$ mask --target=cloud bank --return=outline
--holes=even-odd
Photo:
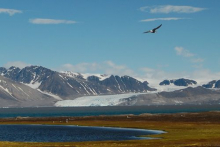
[[[188,18],[181,18],[173,17],[169,17],[167,18],[154,18],[141,20],[141,22],[148,22],[161,20],[164,21],[178,20],[186,19],[190,19]]]
[[[34,19],[29,19],[29,22],[33,24],[74,24],[78,22],[71,20],[65,20],[51,19],[36,18]]]
[[[12,16],[17,13],[22,13],[22,11],[20,10],[10,9],[0,8],[0,13],[5,13],[11,16]]]
[[[145,12],[156,13],[166,13],[164,14],[173,13],[194,13],[199,12],[205,10],[206,10],[206,8],[202,8],[189,6],[182,6],[166,5],[162,5],[158,6],[149,7],[151,6],[149,6],[141,7],[140,10]]]
[[[213,72],[208,69],[200,68],[195,68],[195,70],[191,72],[182,71],[176,72],[167,72],[161,69],[155,68],[144,67],[137,69],[134,70],[125,65],[119,65],[111,61],[104,61],[106,62],[96,63],[80,63],[75,65],[69,64],[65,64],[58,68],[57,71],[70,71],[82,73],[89,73],[94,74],[98,73],[100,74],[117,75],[121,76],[126,75],[131,76],[143,82],[144,81],[148,81],[152,87],[156,87],[162,81],[166,79],[172,79],[185,78],[195,80],[200,84],[206,84],[212,80],[219,80],[220,74],[220,72]],[[190,52],[183,48],[182,51],[176,51],[181,53],[177,54],[186,58],[187,58],[191,59],[189,60],[197,59],[195,54],[190,53]],[[202,58],[201,61],[197,61],[199,62],[203,62]],[[177,47],[180,48],[182,47]]]
[[[135,75],[134,71],[130,69],[125,65],[118,65],[111,61],[104,61],[106,62],[96,63],[80,63],[75,65],[69,64],[65,64],[58,68],[59,71],[70,71],[84,73],[98,73],[105,74],[122,75]]]
[[[199,69],[203,67],[203,64],[202,64],[204,61],[205,60],[199,57],[195,54],[194,54],[187,50],[182,47],[175,47],[174,51],[175,50],[177,55],[180,56],[187,58],[187,60],[188,60],[192,63],[193,63],[192,67]]]
[[[11,61],[13,62],[8,62],[3,66],[6,68],[10,68],[12,66],[19,67],[21,69],[27,66],[28,66],[32,65],[21,61]]]
[[[184,57],[191,57],[195,56],[195,55],[191,53],[187,50],[182,47],[175,47],[176,54]]]

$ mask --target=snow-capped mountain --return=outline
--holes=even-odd
[[[202,85],[203,87],[208,88],[220,88],[220,80],[216,81],[218,80],[212,80],[214,81],[210,81],[209,83]]]
[[[174,84],[176,86],[186,86],[195,85],[198,83],[196,81],[182,78],[181,79],[169,80],[165,80],[158,84],[161,85],[169,85]]]
[[[63,98],[64,99],[72,99],[80,96],[89,95],[114,94],[119,94],[133,92],[143,92],[152,91],[157,90],[149,87],[147,82],[141,82],[133,78],[128,76],[107,75],[93,74],[95,75],[88,74],[84,74],[69,72],[58,72],[45,68],[41,66],[30,66],[20,69],[15,67],[11,67],[8,69],[1,68],[1,75],[2,75],[13,80],[24,84],[32,88],[41,90],[41,91],[53,94]]]

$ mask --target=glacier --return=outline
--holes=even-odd
[[[72,107],[89,106],[115,106],[120,104],[124,102],[123,99],[125,99],[142,94],[147,94],[145,93],[129,93],[125,94],[109,95],[89,96],[85,96],[77,98],[73,100],[64,100],[56,102],[55,105],[57,107]]]

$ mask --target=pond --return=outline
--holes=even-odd
[[[149,135],[165,133],[166,132],[154,130],[134,129],[119,128],[105,127],[86,127],[82,126],[62,125],[0,125],[0,141],[26,142],[72,142],[95,141],[107,141],[112,140],[116,141],[127,140],[153,139],[154,138],[146,137],[141,137],[139,136],[145,135]]]

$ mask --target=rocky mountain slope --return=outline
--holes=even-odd
[[[22,106],[20,107],[26,106],[30,106],[28,107],[35,106],[33,107],[40,106],[53,106],[57,99],[54,98],[41,92],[31,88],[30,87],[25,85],[18,82],[16,82],[2,76],[0,76],[0,107],[17,107]]]
[[[144,94],[131,97],[127,99],[128,100],[120,104],[121,105],[166,105],[173,105],[192,104],[220,104],[220,90],[216,91],[217,90],[212,90],[204,88],[200,86],[195,88],[190,87],[185,89],[173,91],[174,92],[163,92],[152,94]]]

